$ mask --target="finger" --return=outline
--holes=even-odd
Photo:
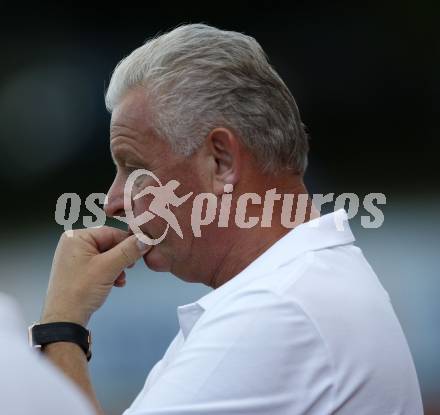
[[[125,271],[122,271],[118,276],[115,281],[114,283],[116,284],[122,281],[126,278],[126,274]]]
[[[151,248],[151,246],[145,244],[138,239],[136,235],[129,236],[111,249],[95,257],[98,259],[106,277],[112,276],[114,277],[118,275],[131,264],[136,262],[141,257],[147,253]]]
[[[114,284],[114,287],[118,288],[122,288],[126,286],[126,280],[124,280],[120,283],[116,284]]]
[[[126,275],[124,271],[117,277],[113,285],[116,287],[124,287],[126,284]]]
[[[93,240],[99,252],[104,252],[112,248],[128,237],[128,232],[117,228],[106,226],[98,228],[90,228],[86,230],[87,232]]]

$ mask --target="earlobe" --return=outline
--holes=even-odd
[[[225,128],[217,128],[212,131],[208,138],[209,141],[211,154],[215,162],[214,165],[214,171],[212,172],[213,186],[213,190],[216,195],[224,194],[224,185],[229,184],[235,186],[239,179],[240,173],[241,154],[239,141],[233,132]]]

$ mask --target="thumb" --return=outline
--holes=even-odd
[[[131,235],[115,246],[111,249],[99,255],[101,266],[103,267],[105,274],[114,276],[116,278],[125,268],[134,263],[151,249],[152,246],[145,244],[136,237],[136,235]]]

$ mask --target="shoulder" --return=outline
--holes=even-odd
[[[292,294],[288,289],[294,282],[307,274],[312,260],[311,256],[299,262],[261,277],[223,298],[201,316],[190,335],[187,343],[191,344],[191,338],[198,342],[201,338],[221,340],[225,346],[240,344],[243,350],[255,350],[259,348],[289,355],[295,349],[308,346],[308,351],[316,353],[317,349],[321,349],[325,355],[325,345],[314,318],[306,308],[300,298]]]

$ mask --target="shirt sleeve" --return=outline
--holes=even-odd
[[[285,300],[276,293],[256,290],[239,299],[223,305],[222,311],[217,310],[204,314],[193,328],[175,359],[166,368],[161,376],[129,415],[190,415],[224,415],[229,414],[254,415],[293,415],[297,414],[320,415],[329,412],[332,384],[332,371],[327,349],[316,327],[301,307],[290,300]]]

